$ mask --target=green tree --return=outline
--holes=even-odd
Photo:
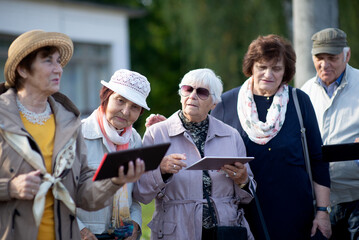
[[[224,84],[224,90],[228,90],[243,83],[245,77],[242,73],[242,59],[251,41],[261,35],[265,35],[273,33],[283,36],[291,40],[291,0],[201,0],[97,0],[93,0],[94,2],[145,9],[147,14],[143,17],[130,20],[131,68],[145,75],[151,83],[151,91],[148,101],[152,113],[159,113],[168,116],[180,108],[179,97],[177,93],[178,84],[185,73],[192,69],[205,67],[213,69],[221,78]],[[359,0],[340,0],[339,5],[340,26],[348,35],[348,40],[352,50],[352,57],[349,63],[355,67],[359,67],[359,33],[356,29],[356,24],[359,20],[355,10],[359,8]],[[145,118],[150,114],[146,111],[136,124],[136,128],[143,135]]]
[[[178,84],[183,75],[190,70],[204,67],[213,69],[221,78],[224,84],[224,89],[227,90],[239,85],[245,80],[241,70],[242,59],[250,42],[259,35],[274,33],[287,37],[286,19],[283,5],[285,1],[281,0],[266,1],[262,0],[226,0],[222,1],[208,0],[168,0],[164,1],[154,0],[150,5],[144,6],[149,13],[143,18],[130,20],[130,28],[132,69],[139,71],[149,78],[152,88],[149,99],[151,112],[158,113],[168,116],[180,108],[179,98],[177,94]],[[143,120],[138,122],[138,129],[143,130]]]
[[[350,65],[356,68],[359,68],[359,33],[357,24],[359,21],[359,16],[356,11],[359,9],[359,0],[339,0],[339,28],[340,28],[347,33],[347,37],[348,43],[351,49],[351,58],[349,62]]]

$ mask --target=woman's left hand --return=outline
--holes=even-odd
[[[127,174],[124,174],[124,168],[122,165],[118,170],[118,177],[115,177],[111,178],[111,180],[114,184],[121,185],[121,186],[129,182],[134,182],[138,180],[145,171],[145,165],[144,161],[140,159],[136,159],[136,163],[135,167],[134,164],[131,160],[128,164],[128,169]]]
[[[321,231],[324,236],[329,239],[332,233],[331,229],[331,225],[329,215],[328,213],[321,211],[317,211],[317,213],[313,222],[313,226],[311,231],[311,235],[314,236],[316,232],[317,231]]]
[[[225,165],[220,169],[222,170],[226,173],[226,177],[227,176],[233,180],[237,185],[240,185],[248,182],[248,174],[247,169],[245,165],[239,162],[235,162],[234,165]]]
[[[166,120],[166,117],[162,116],[164,115],[156,114],[151,114],[150,116],[146,118],[145,126],[147,129],[150,125],[151,126],[156,123]]]

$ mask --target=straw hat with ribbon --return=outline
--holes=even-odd
[[[71,39],[66,35],[62,33],[54,32],[46,32],[42,30],[32,30],[24,33],[14,40],[10,46],[8,52],[8,58],[5,65],[4,71],[5,81],[6,79],[5,86],[8,88],[15,86],[15,72],[18,65],[25,57],[34,51],[40,48],[48,46],[52,46],[56,47],[59,51],[61,58],[60,64],[64,67],[70,60],[73,54],[73,43]]]

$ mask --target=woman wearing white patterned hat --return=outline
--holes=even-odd
[[[102,157],[105,153],[140,147],[142,144],[140,136],[132,126],[142,113],[144,109],[149,110],[146,99],[150,91],[150,84],[145,77],[138,73],[130,70],[120,69],[114,73],[109,82],[101,81],[103,86],[100,92],[100,106],[87,118],[83,120],[82,130],[88,150],[89,158],[88,157],[89,166],[96,169],[99,165]],[[78,214],[79,226],[81,231],[82,239],[139,239],[141,230],[140,229],[142,221],[141,216],[141,207],[139,203],[132,200],[132,195],[133,183],[128,183],[117,192],[114,197],[112,206],[100,210],[96,212],[88,212],[78,208]]]
[[[96,182],[91,181],[94,171],[88,166],[87,161],[86,149],[81,131],[80,113],[70,100],[59,92],[60,84],[63,68],[71,59],[73,52],[73,43],[67,35],[60,33],[35,30],[24,33],[16,38],[9,48],[4,71],[6,82],[0,85],[0,217],[0,239],[44,239],[48,240],[59,239],[80,239],[80,233],[76,218],[76,206],[89,210],[98,210],[111,203],[111,196],[122,186],[127,182],[135,182],[144,171],[144,164],[141,160],[137,160],[136,167],[130,163],[128,172],[125,176],[123,168],[119,168],[119,177]]]

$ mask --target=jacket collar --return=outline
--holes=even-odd
[[[54,150],[53,152],[55,156],[70,139],[75,137],[76,138],[81,126],[81,121],[79,112],[73,104],[66,96],[59,93],[55,95],[49,97],[49,102],[53,112],[55,119],[56,126],[55,139]],[[60,96],[60,98],[57,97]]]
[[[11,132],[22,135],[26,134],[25,128],[21,120],[19,111],[16,104],[16,96],[15,89],[11,88],[10,89],[3,91],[4,89],[2,91],[0,97],[0,127],[5,130]]]
[[[64,95],[60,93],[57,93],[49,97],[49,102],[53,113],[55,118],[56,125],[56,129],[54,149],[54,157],[61,149],[72,137],[76,137],[79,127],[81,123],[80,118],[80,113],[73,103]],[[29,135],[24,126],[20,117],[20,114],[16,104],[16,90],[13,88],[8,89],[2,88],[2,85],[0,83],[0,127],[5,130],[16,134],[23,135]]]
[[[96,111],[94,111],[89,117],[83,120],[82,121],[83,130],[82,132],[85,139],[94,139],[103,138],[103,134],[102,133],[99,125],[97,121],[96,115]]]
[[[110,151],[110,147],[109,147],[106,139],[103,134],[97,121],[96,112],[95,110],[88,118],[82,120],[82,133],[85,139],[91,140],[102,139],[101,141],[108,151]],[[133,148],[136,144],[136,141],[135,136],[137,132],[135,128],[132,128],[132,134],[129,141],[129,148]]]
[[[217,119],[210,115],[208,115],[209,121],[209,126],[207,135],[207,139],[210,139],[216,137],[214,136],[222,137],[231,135],[234,132],[232,132],[227,128],[223,126],[226,125],[226,124]],[[182,134],[187,131],[186,130],[183,126],[183,125],[178,115],[179,111],[177,111],[166,120],[166,122],[168,125],[167,130],[168,128],[169,136],[171,137]]]
[[[344,71],[344,75],[343,75],[341,80],[340,83],[335,91],[336,92],[340,89],[344,88],[348,83],[348,73],[350,70],[351,66],[348,64],[347,64],[345,69]],[[320,83],[320,81],[322,81],[319,76],[320,75],[316,74],[316,78],[315,82],[316,84],[324,89],[324,88]],[[336,82],[338,80],[337,78]],[[333,96],[335,95],[334,93]]]

